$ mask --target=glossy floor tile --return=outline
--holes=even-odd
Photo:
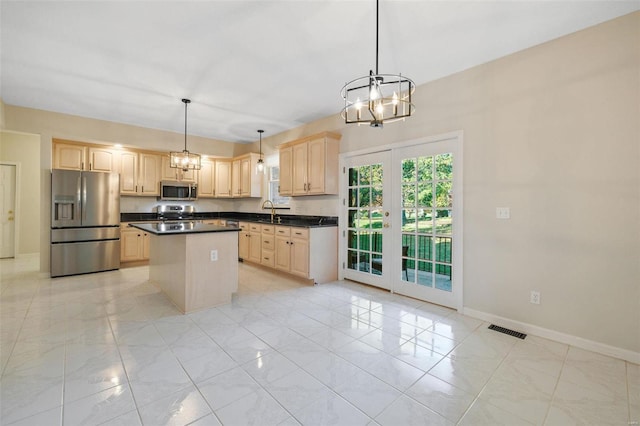
[[[640,366],[534,336],[521,340],[489,330],[486,323],[437,306],[348,281],[312,286],[249,264],[240,264],[240,288],[230,304],[182,316],[148,279],[148,268],[136,267],[98,274],[51,279],[38,272],[39,259],[34,255],[0,262],[0,424],[5,425],[381,425],[625,425],[640,422]]]

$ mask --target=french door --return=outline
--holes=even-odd
[[[345,163],[346,189],[345,209],[346,227],[342,234],[346,237],[346,258],[344,272],[346,278],[391,290],[390,279],[391,270],[389,266],[391,249],[391,180],[388,174],[391,169],[391,151],[387,151],[347,158]]]
[[[460,135],[455,135],[408,146],[393,147],[380,153],[356,155],[344,159],[345,170],[344,233],[344,278],[366,283],[423,300],[458,309],[462,307],[461,290],[462,256],[461,219],[462,206],[461,177],[461,153],[459,153]]]

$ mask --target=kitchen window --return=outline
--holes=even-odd
[[[280,196],[279,191],[279,167],[273,166],[268,169],[268,179],[269,187],[268,185],[269,196],[268,198],[273,202],[274,206],[279,207],[289,207],[290,203],[290,197]]]

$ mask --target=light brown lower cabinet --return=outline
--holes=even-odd
[[[121,223],[120,235],[121,253],[120,258],[121,262],[129,262],[147,260],[149,259],[150,234],[137,229],[129,227],[129,223]]]
[[[247,224],[252,230],[248,232],[250,243],[244,245],[253,246],[244,249],[249,251],[256,250],[255,243],[257,239],[257,227],[261,227],[260,250],[261,255],[259,259],[249,253],[247,257],[242,259],[260,264],[307,279],[312,280],[316,283],[323,283],[337,280],[337,227],[306,228],[276,225]],[[239,242],[241,249],[244,242]]]

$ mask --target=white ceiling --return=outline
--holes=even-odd
[[[189,134],[236,142],[251,142],[257,139],[256,129],[265,129],[265,137],[339,112],[343,104],[339,91],[346,81],[368,74],[375,65],[375,4],[374,0],[148,1],[0,1],[1,34],[0,95],[6,104],[40,109],[184,133],[184,106],[179,99],[187,97],[193,100],[189,107]],[[421,84],[640,9],[640,1],[551,1],[485,1],[381,0],[380,5],[380,73],[401,73]]]

